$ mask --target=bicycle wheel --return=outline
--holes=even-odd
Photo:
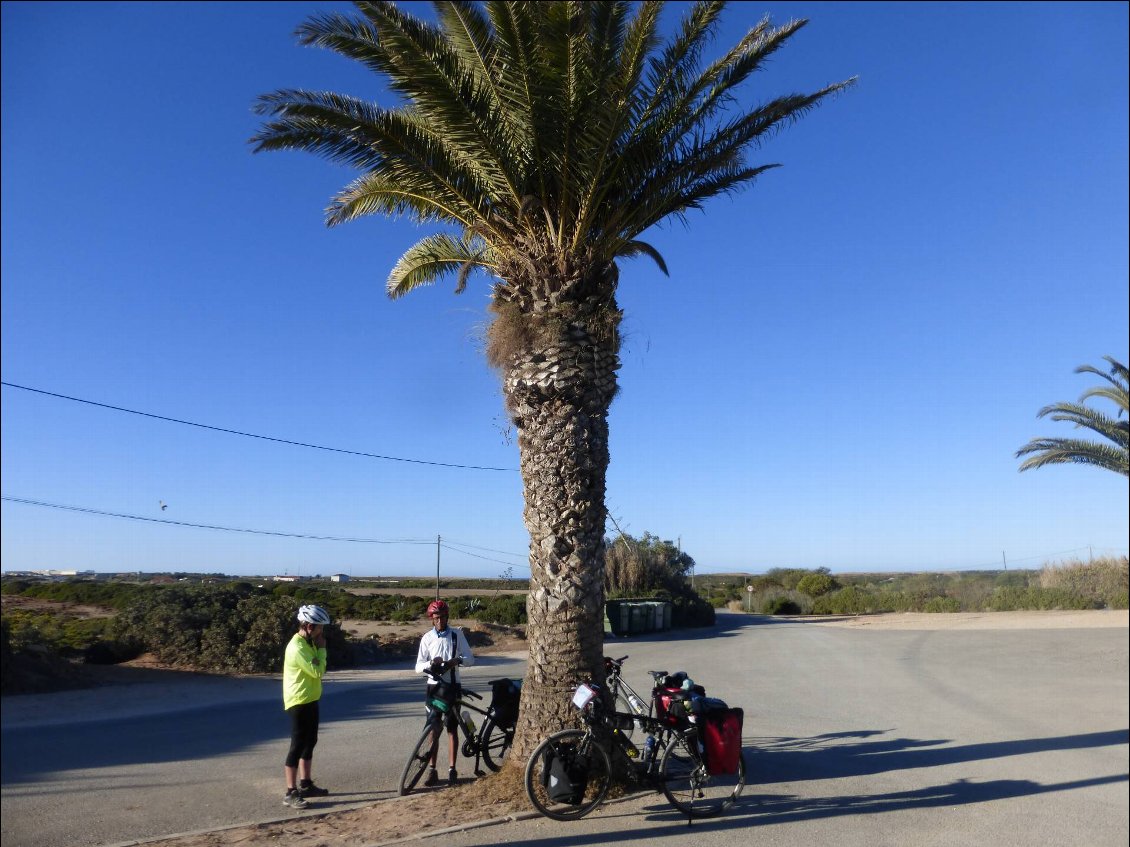
[[[610,763],[608,755],[585,730],[569,729],[554,734],[542,741],[532,754],[526,766],[524,782],[527,795],[534,806],[541,814],[556,820],[575,820],[587,815],[603,801],[610,787]],[[569,777],[577,783],[577,793],[573,798],[553,799],[560,796],[562,766]]]
[[[406,764],[401,776],[398,790],[400,795],[406,795],[414,788],[430,765],[435,755],[438,738],[441,733],[442,721],[433,721],[426,725]]]
[[[731,806],[743,790],[745,773],[743,756],[739,756],[737,772],[733,774],[712,775],[708,773],[697,748],[698,742],[694,735],[677,735],[673,736],[664,751],[660,766],[660,779],[663,792],[671,803],[690,818],[704,818],[719,815]]]
[[[482,760],[489,770],[497,772],[512,743],[514,732],[513,728],[507,729],[496,724],[492,719],[488,719],[484,725],[479,735]]]

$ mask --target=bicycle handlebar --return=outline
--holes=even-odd
[[[624,661],[630,657],[626,655],[618,659],[613,659],[609,657],[604,657],[605,664],[613,669],[619,671]]]
[[[448,662],[444,662],[438,666],[433,664],[424,668],[423,672],[437,681],[440,681],[442,676],[455,668],[459,665]],[[463,656],[454,657],[459,660],[458,664],[462,664]]]
[[[434,666],[429,666],[424,668],[423,672],[438,682],[443,681],[442,677],[455,668],[438,669]],[[477,700],[483,700],[482,695],[461,686],[459,697],[466,698]],[[463,657],[456,657],[461,659]]]

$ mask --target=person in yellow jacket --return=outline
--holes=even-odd
[[[303,810],[307,805],[307,797],[329,795],[329,790],[315,785],[312,779],[312,754],[318,738],[319,716],[319,702],[322,692],[322,678],[325,672],[327,654],[324,627],[330,624],[330,615],[317,605],[304,605],[297,612],[299,628],[286,647],[283,672],[283,692],[284,708],[291,717],[291,743],[285,762],[286,791],[283,802],[290,807]]]

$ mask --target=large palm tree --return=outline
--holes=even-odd
[[[1036,438],[1016,452],[1016,457],[1030,455],[1019,467],[1021,471],[1053,464],[1073,463],[1091,465],[1130,476],[1130,419],[1118,420],[1124,415],[1130,414],[1128,407],[1128,384],[1130,377],[1127,367],[1109,356],[1105,360],[1111,365],[1109,374],[1089,365],[1084,365],[1075,369],[1075,373],[1093,373],[1104,379],[1108,384],[1095,387],[1084,392],[1077,403],[1064,402],[1046,406],[1038,412],[1038,417],[1050,416],[1052,420],[1069,422],[1092,431],[1108,440],[1111,444],[1081,439],[1055,438]],[[1101,397],[1114,402],[1118,409],[1115,419],[1083,403],[1093,397]]]
[[[621,315],[616,298],[620,260],[644,255],[667,271],[661,254],[638,236],[670,216],[681,217],[708,199],[744,187],[775,164],[747,164],[745,153],[854,80],[830,85],[814,93],[777,96],[751,108],[738,105],[734,92],[806,23],[798,20],[778,27],[764,19],[718,58],[704,65],[701,55],[717,29],[723,2],[697,2],[668,41],[659,34],[660,2],[437,2],[433,24],[387,2],[358,2],[356,16],[329,14],[312,17],[296,31],[302,44],[324,47],[362,63],[385,80],[398,102],[382,105],[330,92],[282,90],[260,97],[257,108],[266,120],[253,141],[256,150],[302,149],[355,168],[361,175],[334,197],[326,213],[330,226],[371,214],[406,215],[437,227],[396,261],[386,285],[392,299],[450,275],[462,292],[473,269],[483,269],[491,281],[487,360],[500,372],[505,403],[518,433],[531,573],[528,603],[529,662],[515,754],[523,757],[540,733],[569,719],[569,691],[581,677],[602,678],[605,481],[609,460],[607,414],[617,387]]]

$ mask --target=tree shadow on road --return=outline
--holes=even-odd
[[[926,768],[1052,751],[1086,749],[1127,744],[1129,730],[1122,729],[1094,733],[949,746],[946,739],[879,738],[888,734],[880,729],[820,735],[808,738],[745,739],[746,764],[760,784],[789,783],[814,779],[828,779],[871,775],[894,771]]]
[[[607,842],[653,841],[667,835],[685,838],[696,833],[736,831],[761,826],[916,809],[957,807],[1127,782],[1130,776],[1125,773],[1047,784],[1025,779],[1001,779],[978,782],[962,779],[889,793],[816,796],[764,792],[765,784],[864,776],[895,770],[918,769],[1051,751],[1087,749],[1127,744],[1128,729],[1114,731],[948,747],[945,740],[887,739],[883,730],[863,730],[799,738],[746,739],[746,767],[755,780],[727,813],[719,818],[695,821],[692,825],[659,794],[641,809],[646,819],[666,826],[640,828],[635,813],[624,814],[623,829],[603,830],[600,838]],[[560,847],[579,847],[593,843],[591,832],[574,835],[557,834],[541,839],[522,840],[521,844]]]

